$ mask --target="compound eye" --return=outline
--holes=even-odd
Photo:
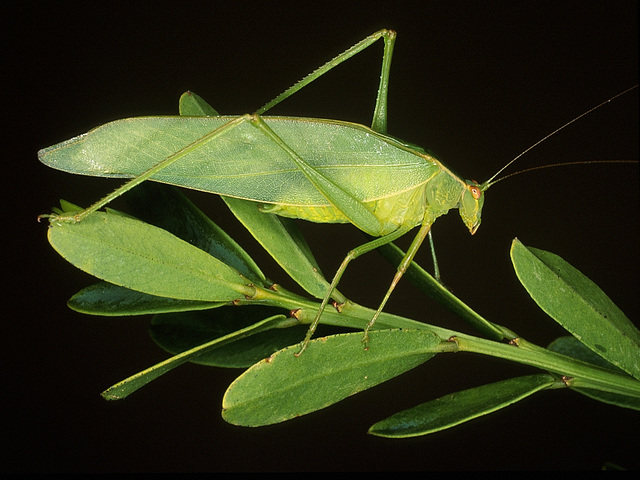
[[[480,187],[472,185],[469,185],[469,190],[472,195],[474,199],[478,200],[481,197],[482,193]]]

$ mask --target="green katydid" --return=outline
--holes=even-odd
[[[147,179],[255,202],[267,213],[325,223],[351,223],[366,233],[376,238],[350,251],[338,269],[302,344],[301,353],[311,338],[327,305],[350,261],[370,251],[395,240],[420,226],[376,312],[365,328],[363,342],[368,343],[368,333],[438,217],[457,207],[465,226],[474,234],[480,224],[485,190],[498,181],[494,178],[519,157],[511,161],[489,180],[481,184],[460,178],[432,155],[419,148],[387,135],[387,98],[391,60],[396,34],[389,30],[381,30],[369,36],[310,74],[254,113],[237,116],[186,117],[139,117],[110,122],[85,134],[39,151],[39,159],[49,166],[72,173],[108,177],[134,177],[123,186],[82,212],[65,216],[53,215],[51,220],[77,222]],[[371,127],[334,120],[262,116],[267,111],[333,68],[380,40],[384,41],[381,75]]]

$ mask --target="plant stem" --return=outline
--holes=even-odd
[[[584,388],[592,388],[627,396],[640,397],[640,382],[632,377],[603,368],[541,347],[519,338],[508,344],[496,342],[462,334],[458,334],[448,340],[458,346],[457,350],[477,353],[505,359],[532,366],[564,376],[566,381],[569,385],[573,378],[579,379],[580,386]],[[446,351],[452,351],[449,347]]]
[[[506,343],[481,338],[387,313],[382,313],[375,325],[376,329],[400,328],[405,329],[427,329],[439,336],[442,341],[439,346],[439,353],[466,351],[505,359],[555,373],[565,377],[565,382],[570,383],[574,377],[583,388],[591,388],[623,395],[640,397],[640,382],[632,377],[603,368],[547,349],[528,342],[502,326],[496,325],[510,342]],[[253,300],[297,311],[295,316],[299,323],[309,323],[313,320],[319,304],[280,288],[277,292],[261,290]],[[324,312],[322,318],[322,324],[362,329],[375,311],[351,302],[341,305],[340,313],[332,309]]]

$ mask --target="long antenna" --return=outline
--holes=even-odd
[[[518,159],[543,142],[560,131],[582,118],[619,97],[637,88],[638,84],[623,91],[603,102],[583,113],[553,131],[526,149],[510,161],[499,170],[488,180],[481,185],[481,189],[485,191],[491,186],[498,182],[514,175],[528,171],[564,165],[578,164],[595,163],[634,163],[636,162],[621,160],[576,162],[559,163],[544,166],[534,167],[511,174],[494,181],[495,178]]]
[[[631,160],[593,160],[589,161],[582,161],[562,162],[531,167],[508,174],[488,184],[483,190],[486,190],[490,186],[494,185],[499,182],[506,179],[520,174],[534,171],[548,168],[552,168],[566,166],[586,165],[593,164],[635,164],[639,161]]]

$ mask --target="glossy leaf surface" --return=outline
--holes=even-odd
[[[150,328],[151,338],[163,349],[175,355],[191,349],[250,326],[259,318],[266,318],[273,315],[274,309],[260,306],[244,306],[217,309],[213,311],[197,311],[158,315],[153,318]],[[288,328],[277,328],[263,331],[241,338],[200,355],[191,361],[195,363],[212,366],[230,368],[246,368],[287,346],[299,343],[303,339],[307,329],[307,325],[298,325]]]
[[[615,371],[620,372],[618,368],[608,362],[588,348],[574,337],[570,336],[560,337],[552,342],[548,348],[553,351]],[[573,387],[570,383],[569,385],[573,390],[595,400],[625,408],[640,410],[640,398],[631,396],[617,394],[600,390],[587,388]]]
[[[434,354],[441,340],[429,330],[381,330],[370,332],[371,341],[369,350],[364,349],[361,332],[329,336],[312,341],[305,352],[299,357],[293,355],[301,348],[297,345],[282,350],[251,367],[230,385],[223,399],[223,417],[230,423],[247,426],[258,426],[276,423],[324,408],[345,398],[397,376],[429,360]]]
[[[543,310],[594,352],[631,375],[640,380],[640,332],[599,287],[580,272],[558,256],[549,252],[525,246],[516,239],[512,244],[511,256],[518,278],[534,300]]]
[[[236,271],[205,252],[187,243],[164,230],[112,211],[95,213],[79,223],[52,222],[48,232],[49,241],[55,250],[71,263],[82,270],[110,283],[153,295],[178,299],[216,302],[233,300],[241,296],[253,294],[253,288],[248,285],[248,281]]]
[[[446,429],[506,407],[552,385],[557,382],[551,375],[544,374],[525,376],[488,384],[450,394],[395,414],[390,417],[375,424],[370,428],[369,433],[379,436],[394,438],[412,437],[424,435]]]
[[[140,292],[106,282],[99,282],[83,289],[71,297],[68,302],[68,306],[74,310],[85,314],[107,316],[139,315],[209,309],[224,305],[224,302],[213,302],[189,300],[161,297]]]

